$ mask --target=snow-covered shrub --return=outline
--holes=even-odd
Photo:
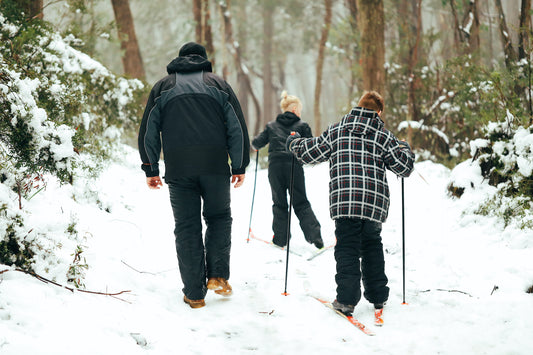
[[[528,107],[528,78],[527,74],[529,63],[521,60],[510,69],[504,67],[488,68],[470,56],[460,56],[448,60],[441,64],[415,68],[412,77],[405,67],[392,63],[387,63],[387,88],[385,120],[388,126],[402,138],[409,138],[417,156],[439,162],[451,167],[468,157],[471,139],[482,135],[480,128],[492,121],[504,120],[506,110],[513,112],[520,121],[515,124],[530,125]],[[414,88],[415,116],[408,108],[410,87]]]
[[[45,22],[38,20],[29,21],[13,9],[13,1],[0,2],[0,202],[0,263],[32,270],[36,259],[50,259],[46,269],[53,268],[65,261],[63,248],[73,248],[65,253],[75,259],[70,265],[69,276],[77,286],[82,284],[79,276],[85,267],[81,256],[83,239],[76,231],[69,217],[58,216],[54,224],[63,223],[64,236],[49,235],[45,226],[28,225],[34,211],[27,211],[24,207],[34,195],[46,187],[47,179],[56,179],[62,184],[72,184],[77,176],[97,173],[101,163],[110,157],[118,144],[124,131],[136,129],[142,112],[141,98],[145,95],[144,85],[138,80],[130,80],[116,76],[98,62],[68,44],[75,38],[63,38],[51,30]],[[9,18],[4,15],[3,9],[9,14]]]
[[[481,189],[488,185],[485,201],[474,212],[484,215],[495,215],[501,217],[506,226],[514,222],[522,228],[533,228],[533,215],[530,211],[533,199],[533,127],[525,128],[515,123],[516,119],[508,110],[506,120],[501,122],[492,122],[485,126],[485,138],[470,141],[472,159],[462,163],[452,170],[452,180],[448,188],[451,195],[460,198],[470,190]]]

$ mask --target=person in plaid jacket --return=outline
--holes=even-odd
[[[313,164],[329,161],[330,165],[330,216],[335,222],[335,233],[337,240],[335,248],[337,296],[332,306],[350,316],[361,298],[361,290],[360,281],[362,276],[364,290],[364,297],[378,309],[382,309],[389,296],[388,280],[385,274],[385,268],[383,248],[381,237],[382,223],[386,221],[389,207],[389,191],[386,174],[387,168],[400,177],[408,177],[414,168],[414,155],[406,142],[398,140],[393,134],[384,127],[384,123],[380,116],[384,106],[383,99],[378,92],[372,91],[364,94],[356,107],[343,117],[340,122],[332,125],[320,136],[312,138],[300,138],[297,133],[287,138],[286,147],[303,163]]]

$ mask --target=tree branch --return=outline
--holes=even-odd
[[[101,292],[77,289],[60,284],[54,281],[50,280],[31,271],[25,270],[20,268],[16,268],[15,271],[18,271],[27,274],[36,278],[40,281],[47,284],[49,283],[54,285],[68,290],[74,293],[75,291],[92,294],[108,296],[118,299],[125,302],[129,302],[117,297],[116,296],[127,293],[131,292],[130,290],[126,290],[114,293]],[[0,272],[0,274],[6,272],[11,270],[7,269]]]

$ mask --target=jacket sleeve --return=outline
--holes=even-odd
[[[305,122],[304,121],[302,129],[300,133],[303,138],[309,138],[313,137],[311,127]]]
[[[268,127],[264,127],[266,128],[257,136],[252,140],[252,146],[257,149],[259,149],[263,147],[269,143],[269,134]]]
[[[313,164],[320,163],[329,160],[331,152],[331,146],[329,139],[328,131],[325,131],[321,136],[310,138],[296,138],[290,144],[289,149],[302,163]]]
[[[386,167],[397,175],[401,177],[409,177],[411,173],[414,169],[414,161],[415,157],[411,150],[407,142],[400,141],[395,137],[393,136],[387,149],[384,156],[384,160]]]
[[[226,121],[226,127],[228,150],[230,156],[231,162],[232,175],[244,174],[249,162],[249,157],[250,143],[246,123],[240,105],[236,96],[229,84],[226,83],[226,91],[229,96],[224,108],[224,112]]]
[[[160,125],[161,125],[160,116],[159,97],[156,97],[156,91],[154,86],[151,92],[144,112],[139,131],[138,140],[138,147],[142,163],[141,168],[145,173],[147,177],[159,176],[159,168],[158,164],[161,150]]]

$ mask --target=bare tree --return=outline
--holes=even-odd
[[[262,44],[263,78],[263,115],[261,123],[257,125],[263,127],[267,122],[273,118],[273,93],[272,89],[273,85],[272,62],[272,41],[274,30],[273,13],[274,15],[275,5],[273,2],[262,2],[263,18],[263,39]]]
[[[231,1],[227,0],[225,1],[219,1],[218,4],[220,8],[223,19],[225,36],[225,42],[228,50],[231,54],[234,60],[238,75],[241,75],[246,84],[247,89],[253,101],[256,111],[256,125],[254,131],[254,135],[258,135],[260,127],[258,123],[261,117],[261,110],[259,102],[253,90],[248,68],[243,62],[239,46],[234,39],[230,12],[229,7]],[[249,118],[245,116],[249,128]]]
[[[134,23],[129,4],[129,0],[111,0],[118,30],[118,36],[121,43],[122,57],[122,61],[125,74],[134,78],[145,79],[145,72],[141,55],[135,32]]]
[[[362,64],[363,90],[375,90],[384,95],[385,83],[385,72],[384,68],[385,48],[384,31],[385,33],[384,10],[383,0],[357,0],[359,14],[358,23],[361,35],[361,60]]]
[[[517,57],[516,52],[515,52],[507,25],[502,5],[501,0],[496,0],[495,2],[498,11],[501,37],[502,39],[504,50],[505,61],[507,68],[510,68],[515,61],[516,63]]]
[[[522,0],[521,6],[520,21],[519,35],[518,54],[519,59],[528,58],[529,56],[530,45],[531,23],[531,0]]]
[[[195,38],[196,42],[205,46],[208,55],[211,59],[214,67],[214,50],[213,39],[210,21],[209,0],[193,0],[193,13],[195,24]]]
[[[357,23],[358,11],[357,4],[357,0],[346,0],[344,5],[348,8],[349,14],[349,21],[351,33],[350,37],[353,47],[348,55],[347,59],[350,64],[351,72],[351,77],[349,85],[349,93],[348,91],[349,102],[353,101],[353,96],[355,92],[355,87],[362,87],[362,83],[361,78],[358,74],[356,69],[358,66],[361,54],[360,53],[360,47],[358,46],[359,40],[359,31]]]
[[[316,71],[316,81],[314,97],[314,116],[315,134],[319,134],[322,130],[321,123],[320,105],[320,101],[322,86],[322,78],[324,62],[325,52],[325,48],[328,37],[332,19],[332,0],[324,0],[325,7],[325,11],[324,24],[322,28],[321,36],[319,44],[319,48]]]

